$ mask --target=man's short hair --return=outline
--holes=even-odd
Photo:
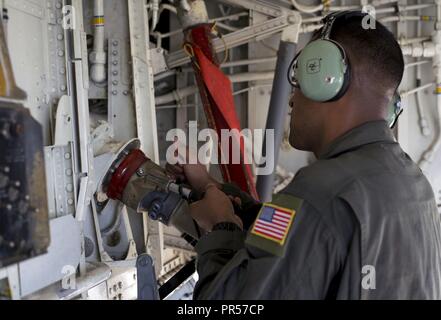
[[[349,57],[353,72],[367,72],[367,78],[372,81],[369,85],[375,85],[381,89],[388,90],[392,88],[396,90],[401,82],[404,71],[404,58],[400,47],[394,36],[384,25],[375,20],[375,29],[364,28],[362,22],[364,17],[355,16],[347,18],[337,19],[334,24],[330,38],[336,41],[342,45],[346,51]]]

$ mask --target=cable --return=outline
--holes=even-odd
[[[188,55],[194,65],[200,70],[201,70],[199,65],[195,59],[194,58],[195,56],[193,46],[189,42],[185,42],[187,43],[184,43],[183,48],[184,52]]]
[[[215,21],[211,29],[211,33],[212,33],[220,39],[221,39],[224,44],[225,53],[223,61],[221,64],[222,64],[226,63],[229,59],[229,49],[227,44],[221,33],[218,31],[217,26],[218,21]]]

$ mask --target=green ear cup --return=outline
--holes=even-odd
[[[298,58],[295,72],[298,83],[303,94],[310,99],[319,102],[324,102],[332,100],[344,90],[345,80],[345,74],[348,67],[345,62],[345,58],[340,47],[333,40],[319,39],[308,44],[302,51]]]

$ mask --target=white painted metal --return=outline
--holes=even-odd
[[[145,0],[128,0],[129,13],[130,35],[131,51],[133,67],[133,82],[136,112],[138,135],[141,142],[141,147],[148,157],[157,163],[159,163],[156,114],[154,98],[153,73],[150,56],[149,45],[149,33],[148,14],[145,8]],[[162,259],[163,236],[162,226],[156,221],[150,221],[145,213],[143,217],[144,224],[145,240],[148,252],[152,254],[154,260],[155,266],[161,266],[156,268],[158,275],[161,271],[163,258]]]

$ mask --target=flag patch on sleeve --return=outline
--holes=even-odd
[[[251,233],[255,235],[275,242],[280,245],[284,244],[287,236],[295,215],[295,210],[280,207],[269,203],[265,203],[262,207],[258,217],[253,226]]]

